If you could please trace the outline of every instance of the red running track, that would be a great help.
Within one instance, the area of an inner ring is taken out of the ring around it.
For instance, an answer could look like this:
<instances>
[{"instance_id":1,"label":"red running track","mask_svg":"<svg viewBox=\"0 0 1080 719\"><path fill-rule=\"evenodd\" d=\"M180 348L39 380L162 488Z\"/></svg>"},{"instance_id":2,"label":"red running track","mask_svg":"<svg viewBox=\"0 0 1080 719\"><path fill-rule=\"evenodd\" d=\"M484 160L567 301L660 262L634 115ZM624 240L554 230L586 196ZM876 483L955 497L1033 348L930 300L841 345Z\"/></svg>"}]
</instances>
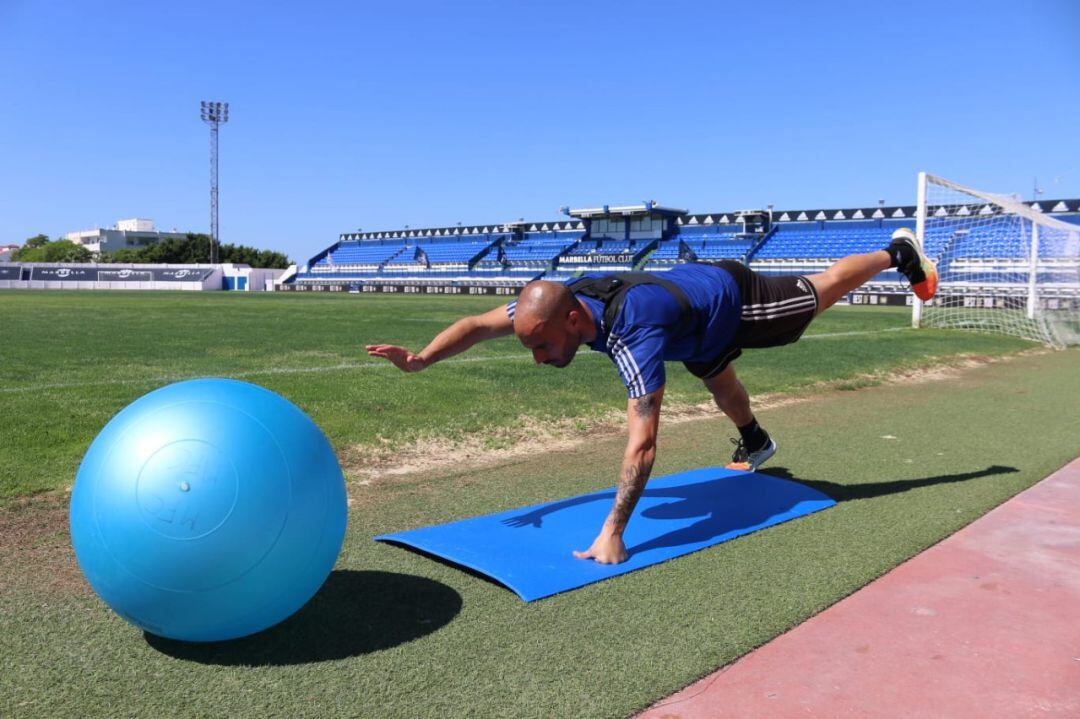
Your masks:
<instances>
[{"instance_id":1,"label":"red running track","mask_svg":"<svg viewBox=\"0 0 1080 719\"><path fill-rule=\"evenodd\" d=\"M725 668L662 701L639 716L644 719L843 717L965 718L1080 717L1080 463L1079 459L823 612Z\"/></svg>"}]
</instances>

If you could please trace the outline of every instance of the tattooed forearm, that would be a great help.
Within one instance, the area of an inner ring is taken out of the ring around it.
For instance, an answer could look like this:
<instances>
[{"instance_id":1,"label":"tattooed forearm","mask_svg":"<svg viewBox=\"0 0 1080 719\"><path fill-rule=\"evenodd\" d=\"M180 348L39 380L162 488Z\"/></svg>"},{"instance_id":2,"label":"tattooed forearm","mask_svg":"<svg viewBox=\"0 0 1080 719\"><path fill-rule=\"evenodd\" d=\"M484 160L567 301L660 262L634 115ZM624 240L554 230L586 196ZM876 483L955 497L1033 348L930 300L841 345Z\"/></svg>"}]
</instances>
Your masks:
<instances>
[{"instance_id":1,"label":"tattooed forearm","mask_svg":"<svg viewBox=\"0 0 1080 719\"><path fill-rule=\"evenodd\" d=\"M617 490L614 504L610 516L610 522L618 528L626 525L632 512L638 501L646 483L651 469L651 462L624 462L620 483Z\"/></svg>"},{"instance_id":2,"label":"tattooed forearm","mask_svg":"<svg viewBox=\"0 0 1080 719\"><path fill-rule=\"evenodd\" d=\"M626 450L623 456L621 473L614 503L606 523L607 530L621 535L641 495L650 474L656 450L656 439L663 388L643 396L628 401L628 441Z\"/></svg>"},{"instance_id":3,"label":"tattooed forearm","mask_svg":"<svg viewBox=\"0 0 1080 719\"><path fill-rule=\"evenodd\" d=\"M654 394L649 394L639 398L635 401L634 408L638 417L645 418L651 417L656 410L656 398Z\"/></svg>"}]
</instances>

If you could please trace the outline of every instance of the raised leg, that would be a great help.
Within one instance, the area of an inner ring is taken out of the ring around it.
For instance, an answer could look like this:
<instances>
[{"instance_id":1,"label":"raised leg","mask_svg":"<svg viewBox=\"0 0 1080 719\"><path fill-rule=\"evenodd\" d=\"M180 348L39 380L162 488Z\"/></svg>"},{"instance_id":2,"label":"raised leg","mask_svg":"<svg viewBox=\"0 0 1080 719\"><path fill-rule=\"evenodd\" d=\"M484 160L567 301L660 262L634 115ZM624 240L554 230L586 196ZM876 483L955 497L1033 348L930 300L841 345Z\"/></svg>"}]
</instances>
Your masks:
<instances>
[{"instance_id":1,"label":"raised leg","mask_svg":"<svg viewBox=\"0 0 1080 719\"><path fill-rule=\"evenodd\" d=\"M817 291L819 302L816 314L819 314L834 304L847 293L863 285L873 277L891 266L891 259L889 253L883 250L873 252L851 255L839 260L822 273L811 275L807 277Z\"/></svg>"}]
</instances>

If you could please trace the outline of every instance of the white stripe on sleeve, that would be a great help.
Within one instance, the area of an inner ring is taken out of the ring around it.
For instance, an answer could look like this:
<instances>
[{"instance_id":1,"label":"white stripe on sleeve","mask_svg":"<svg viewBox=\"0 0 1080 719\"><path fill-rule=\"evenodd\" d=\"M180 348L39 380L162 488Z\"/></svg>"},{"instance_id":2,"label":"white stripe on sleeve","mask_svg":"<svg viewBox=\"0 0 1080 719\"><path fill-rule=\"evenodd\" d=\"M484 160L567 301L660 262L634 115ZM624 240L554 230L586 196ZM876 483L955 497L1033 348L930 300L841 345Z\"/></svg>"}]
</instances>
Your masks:
<instances>
[{"instance_id":1,"label":"white stripe on sleeve","mask_svg":"<svg viewBox=\"0 0 1080 719\"><path fill-rule=\"evenodd\" d=\"M611 348L611 356L620 372L622 377L630 392L630 397L635 398L646 394L644 381L638 365L632 353L618 337L609 338L609 344Z\"/></svg>"}]
</instances>

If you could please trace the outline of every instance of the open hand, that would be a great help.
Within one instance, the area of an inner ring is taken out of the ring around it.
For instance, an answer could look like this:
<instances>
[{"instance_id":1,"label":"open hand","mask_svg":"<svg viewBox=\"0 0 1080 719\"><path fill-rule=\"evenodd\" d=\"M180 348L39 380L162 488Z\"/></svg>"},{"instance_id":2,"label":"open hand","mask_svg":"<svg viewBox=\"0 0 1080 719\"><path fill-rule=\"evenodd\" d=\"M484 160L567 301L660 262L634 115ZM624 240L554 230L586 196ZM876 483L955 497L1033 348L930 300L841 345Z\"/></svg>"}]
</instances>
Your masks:
<instances>
[{"instance_id":1,"label":"open hand","mask_svg":"<svg viewBox=\"0 0 1080 719\"><path fill-rule=\"evenodd\" d=\"M573 555L579 559L592 559L598 563L605 564L616 564L624 562L629 556L621 536L603 530L587 551L574 551Z\"/></svg>"},{"instance_id":2,"label":"open hand","mask_svg":"<svg viewBox=\"0 0 1080 719\"><path fill-rule=\"evenodd\" d=\"M542 515L535 512L512 517L502 520L504 525L516 528L531 526L538 528L542 527Z\"/></svg>"},{"instance_id":3,"label":"open hand","mask_svg":"<svg viewBox=\"0 0 1080 719\"><path fill-rule=\"evenodd\" d=\"M425 360L403 347L390 345L365 345L369 356L387 359L404 372L417 372L423 370L426 366Z\"/></svg>"}]
</instances>

